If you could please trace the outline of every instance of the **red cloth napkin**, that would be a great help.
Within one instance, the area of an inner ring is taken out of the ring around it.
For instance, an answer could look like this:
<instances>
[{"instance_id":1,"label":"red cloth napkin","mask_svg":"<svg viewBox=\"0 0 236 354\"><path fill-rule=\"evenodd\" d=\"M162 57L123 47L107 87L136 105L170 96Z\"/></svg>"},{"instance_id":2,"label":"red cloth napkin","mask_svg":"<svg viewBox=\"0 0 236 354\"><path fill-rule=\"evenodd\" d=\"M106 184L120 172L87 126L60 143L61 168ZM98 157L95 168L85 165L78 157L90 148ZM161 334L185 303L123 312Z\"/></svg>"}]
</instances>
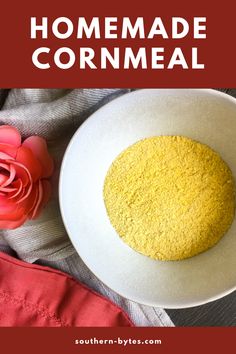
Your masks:
<instances>
[{"instance_id":1,"label":"red cloth napkin","mask_svg":"<svg viewBox=\"0 0 236 354\"><path fill-rule=\"evenodd\" d=\"M59 271L46 267L25 263L0 252L0 326L33 326L46 327L77 326L104 326L108 327L121 326L134 326L127 315L118 307L109 301L80 283L76 281L68 275Z\"/></svg>"}]
</instances>

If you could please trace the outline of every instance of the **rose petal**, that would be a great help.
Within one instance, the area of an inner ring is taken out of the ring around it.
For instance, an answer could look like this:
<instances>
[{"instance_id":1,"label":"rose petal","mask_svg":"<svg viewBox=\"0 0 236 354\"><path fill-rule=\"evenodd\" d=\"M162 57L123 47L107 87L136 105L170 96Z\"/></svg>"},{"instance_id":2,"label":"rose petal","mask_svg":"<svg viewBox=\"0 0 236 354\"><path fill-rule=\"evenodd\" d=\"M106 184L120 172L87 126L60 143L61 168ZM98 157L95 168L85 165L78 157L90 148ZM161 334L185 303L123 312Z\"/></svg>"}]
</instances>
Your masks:
<instances>
[{"instance_id":1,"label":"rose petal","mask_svg":"<svg viewBox=\"0 0 236 354\"><path fill-rule=\"evenodd\" d=\"M39 194L39 184L38 182L35 186L34 193L35 191L34 198L34 199L31 207L28 212L29 219L31 219L31 216L38 202Z\"/></svg>"},{"instance_id":2,"label":"rose petal","mask_svg":"<svg viewBox=\"0 0 236 354\"><path fill-rule=\"evenodd\" d=\"M0 191L3 192L7 192L7 193L16 191L16 188L8 187L0 187Z\"/></svg>"},{"instance_id":3,"label":"rose petal","mask_svg":"<svg viewBox=\"0 0 236 354\"><path fill-rule=\"evenodd\" d=\"M3 160L10 160L14 158L9 155L5 153L0 151L0 159Z\"/></svg>"},{"instance_id":4,"label":"rose petal","mask_svg":"<svg viewBox=\"0 0 236 354\"><path fill-rule=\"evenodd\" d=\"M26 189L27 188L22 186L21 191L13 198L9 197L9 199L13 199L13 202L17 204L20 204L18 203L22 202L23 197L25 200ZM28 192L27 194L29 194Z\"/></svg>"},{"instance_id":5,"label":"rose petal","mask_svg":"<svg viewBox=\"0 0 236 354\"><path fill-rule=\"evenodd\" d=\"M6 182L8 179L10 177L4 174L0 173L0 186Z\"/></svg>"},{"instance_id":6,"label":"rose petal","mask_svg":"<svg viewBox=\"0 0 236 354\"><path fill-rule=\"evenodd\" d=\"M27 147L30 149L40 162L43 168L41 177L44 178L50 177L52 174L54 166L53 160L49 154L48 151L46 141L42 137L36 136L31 136L24 141L22 145Z\"/></svg>"},{"instance_id":7,"label":"rose petal","mask_svg":"<svg viewBox=\"0 0 236 354\"><path fill-rule=\"evenodd\" d=\"M15 159L18 147L8 144L0 143L0 152L4 153L10 156L10 158L14 158Z\"/></svg>"},{"instance_id":8,"label":"rose petal","mask_svg":"<svg viewBox=\"0 0 236 354\"><path fill-rule=\"evenodd\" d=\"M16 207L15 202L14 204L11 200L10 202L6 196L0 196L0 214L8 214L8 213L10 214L15 211ZM0 218L1 220L1 216Z\"/></svg>"},{"instance_id":9,"label":"rose petal","mask_svg":"<svg viewBox=\"0 0 236 354\"><path fill-rule=\"evenodd\" d=\"M42 197L39 195L37 204L35 206L33 212L29 214L29 218L34 219L35 219L39 216L43 209L50 199L52 191L52 188L50 182L46 180L41 180L42 186Z\"/></svg>"},{"instance_id":10,"label":"rose petal","mask_svg":"<svg viewBox=\"0 0 236 354\"><path fill-rule=\"evenodd\" d=\"M38 181L38 182L34 184L30 195L21 205L23 205L24 208L28 215L28 219L32 219L32 215L34 214L34 210L37 209L38 211L38 205L40 201L41 203L42 197L42 186L40 181Z\"/></svg>"},{"instance_id":11,"label":"rose petal","mask_svg":"<svg viewBox=\"0 0 236 354\"><path fill-rule=\"evenodd\" d=\"M10 193L9 192L8 199L12 199L18 196L19 196L20 192L21 193L23 186L23 184L21 180L19 179L18 179L12 183L12 185L15 189L16 187L16 192Z\"/></svg>"},{"instance_id":12,"label":"rose petal","mask_svg":"<svg viewBox=\"0 0 236 354\"><path fill-rule=\"evenodd\" d=\"M21 217L27 214L25 213L23 208L17 207L15 206L14 212L13 210L11 213L2 213L1 211L0 216L0 220L3 220L16 221L21 218L23 218Z\"/></svg>"},{"instance_id":13,"label":"rose petal","mask_svg":"<svg viewBox=\"0 0 236 354\"><path fill-rule=\"evenodd\" d=\"M33 183L32 189L30 193L27 198L24 199L20 204L20 205L24 210L27 215L29 215L29 219L30 217L30 213L34 208L37 202L38 198L38 182L34 184Z\"/></svg>"},{"instance_id":14,"label":"rose petal","mask_svg":"<svg viewBox=\"0 0 236 354\"><path fill-rule=\"evenodd\" d=\"M2 187L6 187L11 184L15 177L16 173L16 171L13 165L11 164L10 163L9 170L10 174L6 181L2 184Z\"/></svg>"},{"instance_id":15,"label":"rose petal","mask_svg":"<svg viewBox=\"0 0 236 354\"><path fill-rule=\"evenodd\" d=\"M18 130L14 127L6 125L1 125L0 128L0 143L4 143L12 145L16 147L19 147L21 144L21 136Z\"/></svg>"},{"instance_id":16,"label":"rose petal","mask_svg":"<svg viewBox=\"0 0 236 354\"><path fill-rule=\"evenodd\" d=\"M22 184L21 192L16 194L18 195L17 196L15 202L17 202L18 203L27 198L31 191L33 182L32 183L32 178L29 172L26 168L26 167L19 163L15 161L11 163L13 163L15 168L17 177L21 180Z\"/></svg>"},{"instance_id":17,"label":"rose petal","mask_svg":"<svg viewBox=\"0 0 236 354\"><path fill-rule=\"evenodd\" d=\"M40 204L41 204L43 197L43 189L41 180L39 180L38 187L38 193L36 202L32 211L31 210L30 218L34 219L36 217L36 213L38 213Z\"/></svg>"},{"instance_id":18,"label":"rose petal","mask_svg":"<svg viewBox=\"0 0 236 354\"><path fill-rule=\"evenodd\" d=\"M14 228L18 227L18 226L22 225L27 218L27 215L22 207L17 206L16 204L10 201L6 198L0 197L0 227L5 229Z\"/></svg>"},{"instance_id":19,"label":"rose petal","mask_svg":"<svg viewBox=\"0 0 236 354\"><path fill-rule=\"evenodd\" d=\"M39 162L33 154L33 153L29 148L22 146L18 148L18 149L16 157L16 161L20 163L22 165L29 171L32 178L33 182L37 181L41 176L42 172L42 168Z\"/></svg>"},{"instance_id":20,"label":"rose petal","mask_svg":"<svg viewBox=\"0 0 236 354\"><path fill-rule=\"evenodd\" d=\"M10 171L10 167L9 164L3 163L5 162L0 162L0 168L7 170L9 172Z\"/></svg>"},{"instance_id":21,"label":"rose petal","mask_svg":"<svg viewBox=\"0 0 236 354\"><path fill-rule=\"evenodd\" d=\"M11 162L14 167L16 174L16 175L22 182L24 187L28 184L32 182L32 178L29 171L28 170L25 166L20 163L16 162L17 161L13 161Z\"/></svg>"},{"instance_id":22,"label":"rose petal","mask_svg":"<svg viewBox=\"0 0 236 354\"><path fill-rule=\"evenodd\" d=\"M29 185L23 188L21 193L18 197L17 199L17 203L20 203L26 199L30 194L32 190L32 184L29 184Z\"/></svg>"},{"instance_id":23,"label":"rose petal","mask_svg":"<svg viewBox=\"0 0 236 354\"><path fill-rule=\"evenodd\" d=\"M24 215L22 217L17 220L13 221L7 220L1 220L0 218L0 229L15 229L19 227L24 224L27 219L27 217L28 216Z\"/></svg>"},{"instance_id":24,"label":"rose petal","mask_svg":"<svg viewBox=\"0 0 236 354\"><path fill-rule=\"evenodd\" d=\"M6 170L6 175L5 175L5 171L1 171L1 175L4 175L8 178L3 182L1 186L4 187L8 186L14 179L15 177L16 172L14 166L4 163L0 162L0 167L2 170Z\"/></svg>"}]
</instances>

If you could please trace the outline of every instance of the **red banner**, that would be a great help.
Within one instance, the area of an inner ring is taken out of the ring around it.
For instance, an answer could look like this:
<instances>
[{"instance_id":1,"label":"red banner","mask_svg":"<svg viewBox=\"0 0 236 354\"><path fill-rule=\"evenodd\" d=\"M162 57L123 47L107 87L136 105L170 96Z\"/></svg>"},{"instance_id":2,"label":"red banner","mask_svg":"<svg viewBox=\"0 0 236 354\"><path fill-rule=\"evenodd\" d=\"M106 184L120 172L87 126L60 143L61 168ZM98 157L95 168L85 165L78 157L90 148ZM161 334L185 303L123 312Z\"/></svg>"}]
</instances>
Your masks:
<instances>
[{"instance_id":1,"label":"red banner","mask_svg":"<svg viewBox=\"0 0 236 354\"><path fill-rule=\"evenodd\" d=\"M99 88L110 87L235 87L235 67L236 59L235 34L235 0L227 0L220 6L209 1L201 0L193 3L186 0L163 2L152 1L134 2L121 0L116 3L106 0L96 2L60 1L45 1L35 2L23 0L19 2L3 2L0 17L1 49L0 63L1 87L95 87Z\"/></svg>"},{"instance_id":2,"label":"red banner","mask_svg":"<svg viewBox=\"0 0 236 354\"><path fill-rule=\"evenodd\" d=\"M63 354L68 353L72 354L83 353L101 353L106 354L115 353L132 353L141 354L146 353L173 354L190 354L209 353L220 354L225 353L230 354L235 352L235 342L236 328L208 328L204 327L194 328L182 328L177 328L54 328L23 328L1 329L0 333L1 347L2 352L9 354L17 353L32 354L52 353Z\"/></svg>"}]
</instances>

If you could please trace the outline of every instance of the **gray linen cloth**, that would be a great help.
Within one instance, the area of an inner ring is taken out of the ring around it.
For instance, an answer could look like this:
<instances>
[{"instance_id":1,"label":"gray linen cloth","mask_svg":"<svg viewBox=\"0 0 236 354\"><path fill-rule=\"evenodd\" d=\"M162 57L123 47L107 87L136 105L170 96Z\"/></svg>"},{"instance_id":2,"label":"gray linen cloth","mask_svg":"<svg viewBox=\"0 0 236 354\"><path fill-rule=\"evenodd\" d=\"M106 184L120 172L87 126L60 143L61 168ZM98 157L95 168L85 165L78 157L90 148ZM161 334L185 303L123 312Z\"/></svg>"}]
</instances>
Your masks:
<instances>
[{"instance_id":1,"label":"gray linen cloth","mask_svg":"<svg viewBox=\"0 0 236 354\"><path fill-rule=\"evenodd\" d=\"M13 89L9 90L0 90L0 124L8 124L16 126L21 132L23 137L37 134L47 139L49 150L55 160L55 172L52 179L53 189L53 197L38 220L28 222L16 230L0 230L0 250L19 257L28 262L34 262L56 268L68 273L110 299L124 309L137 326L174 326L166 312L162 309L143 306L123 298L108 288L92 274L75 251L65 231L60 214L58 200L58 180L61 161L67 145L74 132L87 117L94 111L107 102L120 95L127 93L130 90L106 89L65 89Z\"/></svg>"}]
</instances>

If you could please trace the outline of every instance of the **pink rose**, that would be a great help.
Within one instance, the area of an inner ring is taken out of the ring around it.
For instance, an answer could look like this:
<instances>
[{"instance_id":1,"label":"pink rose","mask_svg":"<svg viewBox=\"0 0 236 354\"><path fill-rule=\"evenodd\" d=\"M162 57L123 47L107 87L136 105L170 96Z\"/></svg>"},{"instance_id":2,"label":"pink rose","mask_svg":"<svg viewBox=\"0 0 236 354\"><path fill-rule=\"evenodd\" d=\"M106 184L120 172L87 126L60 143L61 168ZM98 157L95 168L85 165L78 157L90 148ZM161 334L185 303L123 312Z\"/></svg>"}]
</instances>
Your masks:
<instances>
[{"instance_id":1,"label":"pink rose","mask_svg":"<svg viewBox=\"0 0 236 354\"><path fill-rule=\"evenodd\" d=\"M51 176L53 171L53 161L48 152L46 142L43 138L36 136L31 136L22 142L20 133L17 129L11 126L3 125L0 128L0 229L13 229L18 227L24 223L27 219L35 219L40 213L42 209L49 200L51 193L51 186L47 178Z\"/></svg>"}]
</instances>

